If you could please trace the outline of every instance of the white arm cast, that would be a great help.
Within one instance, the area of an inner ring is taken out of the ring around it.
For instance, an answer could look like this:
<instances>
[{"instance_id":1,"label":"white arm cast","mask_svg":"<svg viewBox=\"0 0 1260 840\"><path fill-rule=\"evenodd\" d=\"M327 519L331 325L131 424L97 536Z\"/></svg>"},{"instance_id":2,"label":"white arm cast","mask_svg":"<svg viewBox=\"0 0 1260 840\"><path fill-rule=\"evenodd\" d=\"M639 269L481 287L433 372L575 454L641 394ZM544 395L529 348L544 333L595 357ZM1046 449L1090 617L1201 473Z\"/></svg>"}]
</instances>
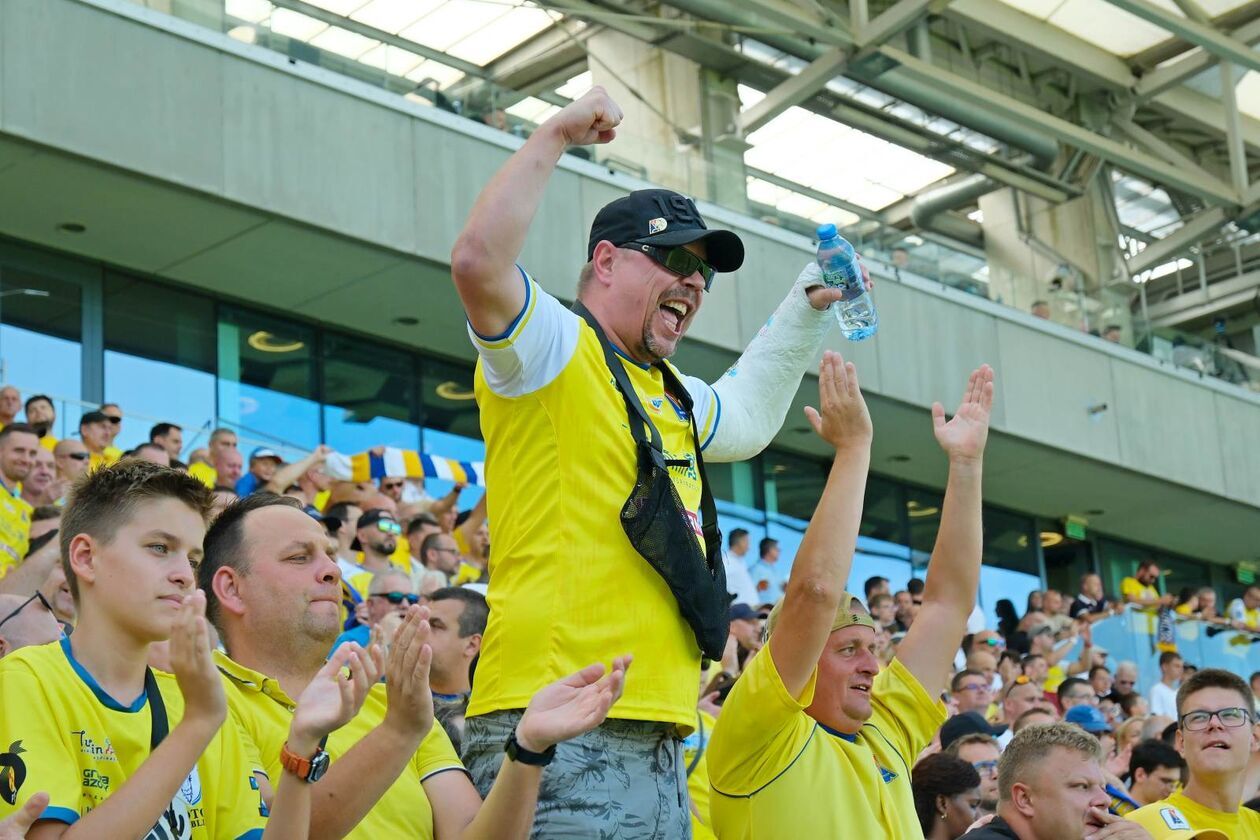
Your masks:
<instances>
[{"instance_id":1,"label":"white arm cast","mask_svg":"<svg viewBox=\"0 0 1260 840\"><path fill-rule=\"evenodd\" d=\"M822 341L836 317L830 310L818 311L809 302L805 289L824 284L817 264L811 262L800 274L788 295L731 368L712 387L720 401L721 415L713 439L704 451L705 458L715 462L728 462L748 459L762 451L779 431L807 367L817 358Z\"/></svg>"}]
</instances>

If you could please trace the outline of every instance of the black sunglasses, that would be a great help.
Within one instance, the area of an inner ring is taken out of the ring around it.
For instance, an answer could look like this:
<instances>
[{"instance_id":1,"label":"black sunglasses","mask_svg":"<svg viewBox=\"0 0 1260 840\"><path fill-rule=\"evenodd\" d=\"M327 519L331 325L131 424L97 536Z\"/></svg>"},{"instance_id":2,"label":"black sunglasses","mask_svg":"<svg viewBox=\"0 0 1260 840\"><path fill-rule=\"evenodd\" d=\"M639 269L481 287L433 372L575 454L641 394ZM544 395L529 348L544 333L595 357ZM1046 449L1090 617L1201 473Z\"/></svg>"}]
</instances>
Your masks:
<instances>
[{"instance_id":1,"label":"black sunglasses","mask_svg":"<svg viewBox=\"0 0 1260 840\"><path fill-rule=\"evenodd\" d=\"M119 425L122 421L121 417L108 416L107 414L106 419L109 423L115 425Z\"/></svg>"},{"instance_id":2,"label":"black sunglasses","mask_svg":"<svg viewBox=\"0 0 1260 840\"><path fill-rule=\"evenodd\" d=\"M397 592L391 592L387 593L375 593L370 597L377 597L384 598L391 604L397 605L405 601L409 604L413 605L418 603L420 596L414 594Z\"/></svg>"},{"instance_id":3,"label":"black sunglasses","mask_svg":"<svg viewBox=\"0 0 1260 840\"><path fill-rule=\"evenodd\" d=\"M72 459L80 461L88 460L90 457L90 453L86 452L74 452L72 453L67 453L67 456Z\"/></svg>"},{"instance_id":4,"label":"black sunglasses","mask_svg":"<svg viewBox=\"0 0 1260 840\"><path fill-rule=\"evenodd\" d=\"M37 591L14 610L2 619L0 619L0 626L2 626L7 622L19 615L25 608L33 602L38 599L47 611L52 613L52 607L41 592Z\"/></svg>"},{"instance_id":5,"label":"black sunglasses","mask_svg":"<svg viewBox=\"0 0 1260 840\"><path fill-rule=\"evenodd\" d=\"M704 291L709 292L716 270L698 256L682 247L664 248L636 241L629 243L625 247L632 246L646 254L659 264L668 270L683 277L687 277L699 272L704 281Z\"/></svg>"}]
</instances>

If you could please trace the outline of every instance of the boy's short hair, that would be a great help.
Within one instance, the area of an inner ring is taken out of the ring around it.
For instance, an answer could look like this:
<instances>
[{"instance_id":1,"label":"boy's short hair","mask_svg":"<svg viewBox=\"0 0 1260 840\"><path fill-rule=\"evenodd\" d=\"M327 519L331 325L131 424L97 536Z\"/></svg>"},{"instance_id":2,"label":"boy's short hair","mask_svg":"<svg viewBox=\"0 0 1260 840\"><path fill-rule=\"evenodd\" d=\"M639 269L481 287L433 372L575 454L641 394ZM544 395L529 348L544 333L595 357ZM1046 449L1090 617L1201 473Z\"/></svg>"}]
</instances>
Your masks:
<instances>
[{"instance_id":1,"label":"boy's short hair","mask_svg":"<svg viewBox=\"0 0 1260 840\"><path fill-rule=\"evenodd\" d=\"M1176 695L1176 704L1179 726L1181 716L1185 714L1184 705L1188 696L1206 688L1221 688L1235 691L1243 701L1241 705L1251 714L1254 722L1254 696L1249 685L1242 678L1231 672L1222 669L1208 668L1198 671L1184 679Z\"/></svg>"},{"instance_id":2,"label":"boy's short hair","mask_svg":"<svg viewBox=\"0 0 1260 840\"><path fill-rule=\"evenodd\" d=\"M62 561L68 586L75 602L79 602L78 582L69 560L70 544L77 535L86 534L101 543L108 544L133 513L137 505L145 501L173 498L184 503L208 523L212 512L213 496L204 483L186 473L138 459L125 459L112 465L99 467L80 478L71 490L62 516L59 537Z\"/></svg>"}]
</instances>

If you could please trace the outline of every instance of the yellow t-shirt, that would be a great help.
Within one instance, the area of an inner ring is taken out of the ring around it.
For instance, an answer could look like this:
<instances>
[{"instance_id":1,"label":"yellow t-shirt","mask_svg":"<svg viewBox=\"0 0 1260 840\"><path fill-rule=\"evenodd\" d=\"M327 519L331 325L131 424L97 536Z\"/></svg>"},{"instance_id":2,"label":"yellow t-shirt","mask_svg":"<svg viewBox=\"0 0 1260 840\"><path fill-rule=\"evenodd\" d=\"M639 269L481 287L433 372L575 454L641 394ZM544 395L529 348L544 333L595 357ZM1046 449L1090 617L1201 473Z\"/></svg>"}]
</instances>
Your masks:
<instances>
[{"instance_id":1,"label":"yellow t-shirt","mask_svg":"<svg viewBox=\"0 0 1260 840\"><path fill-rule=\"evenodd\" d=\"M1176 792L1167 798L1138 809L1126 815L1125 819L1139 823L1157 840L1179 837L1187 830L1215 829L1221 832L1218 839L1206 834L1197 835L1202 840L1260 840L1260 814L1246 807L1240 807L1236 813L1229 814L1208 808L1190 799L1182 792Z\"/></svg>"},{"instance_id":2,"label":"yellow t-shirt","mask_svg":"<svg viewBox=\"0 0 1260 840\"><path fill-rule=\"evenodd\" d=\"M40 444L48 451L54 451L55 447L59 440L49 434L40 438Z\"/></svg>"},{"instance_id":3,"label":"yellow t-shirt","mask_svg":"<svg viewBox=\"0 0 1260 840\"><path fill-rule=\"evenodd\" d=\"M800 698L793 698L783 684L767 645L749 660L726 700L708 748L708 766L713 796L709 807L718 837L734 838L922 838L911 787L911 766L946 718L945 704L931 697L917 680L896 658L876 676L871 694L872 716L855 737L830 732L803 711L813 700L818 672L816 668Z\"/></svg>"},{"instance_id":4,"label":"yellow t-shirt","mask_svg":"<svg viewBox=\"0 0 1260 840\"><path fill-rule=\"evenodd\" d=\"M381 838L433 838L433 809L421 784L424 780L442 771L464 769L443 727L435 723L422 741L408 767L373 806L369 812L347 837L362 840ZM215 652L216 661L225 678L230 718L256 743L267 773L274 779L281 773L280 752L290 728L294 703L274 680L241 665L220 652ZM376 684L370 691L359 713L348 724L330 734L325 747L333 763L383 721L387 705L385 684Z\"/></svg>"},{"instance_id":5,"label":"yellow t-shirt","mask_svg":"<svg viewBox=\"0 0 1260 840\"><path fill-rule=\"evenodd\" d=\"M691 814L692 836L693 840L715 840L710 813L710 782L707 764L707 744L716 723L716 719L704 711L697 711L699 726L683 742L685 763L688 768L692 768L688 774L688 791L692 807ZM700 760L696 761L698 751ZM692 769L693 761L697 762Z\"/></svg>"},{"instance_id":6,"label":"yellow t-shirt","mask_svg":"<svg viewBox=\"0 0 1260 840\"><path fill-rule=\"evenodd\" d=\"M1159 597L1159 591L1152 585L1145 585L1141 583L1134 577L1125 577L1121 583L1121 591L1122 599L1132 596L1146 599ZM1146 632L1154 634L1157 628L1158 612L1156 608L1145 608L1133 607L1145 615Z\"/></svg>"},{"instance_id":7,"label":"yellow t-shirt","mask_svg":"<svg viewBox=\"0 0 1260 840\"><path fill-rule=\"evenodd\" d=\"M217 471L209 464L205 462L198 462L189 466L188 471L189 475L193 476L212 489L216 486L217 480Z\"/></svg>"},{"instance_id":8,"label":"yellow t-shirt","mask_svg":"<svg viewBox=\"0 0 1260 840\"><path fill-rule=\"evenodd\" d=\"M152 718L147 693L126 706L105 694L89 673L73 659L68 641L24 648L0 661L0 736L0 766L0 819L9 816L34 793L45 790L51 797L42 817L71 825L121 787L150 754ZM154 814L155 830L148 836L200 840L223 838L260 838L267 814L253 773L262 772L254 748L230 722L216 734L173 799L168 813ZM154 672L172 731L182 718L184 701L172 674Z\"/></svg>"},{"instance_id":9,"label":"yellow t-shirt","mask_svg":"<svg viewBox=\"0 0 1260 840\"><path fill-rule=\"evenodd\" d=\"M107 466L116 462L121 455L121 451L111 447L106 447L102 453L89 453L89 472L103 466Z\"/></svg>"},{"instance_id":10,"label":"yellow t-shirt","mask_svg":"<svg viewBox=\"0 0 1260 840\"><path fill-rule=\"evenodd\" d=\"M626 423L626 407L608 370L600 344L590 326L522 273L527 289L524 310L504 335L489 339L469 331L479 356L474 385L486 449L488 516L494 522L495 548L490 564L489 617L467 716L525 707L536 690L595 661L609 662L616 655L632 651L640 678L628 679L622 699L613 707L610 717L675 723L686 733L694 727L701 651L666 582L631 545L620 523L620 512L637 479L635 447ZM700 481L694 466L695 445L688 417L665 392L660 371L625 360L622 365L662 438L667 458L691 462L669 472L699 540ZM701 441L707 443L717 430L719 407L713 390L701 380L679 376L693 399Z\"/></svg>"},{"instance_id":11,"label":"yellow t-shirt","mask_svg":"<svg viewBox=\"0 0 1260 840\"><path fill-rule=\"evenodd\" d=\"M23 561L29 549L29 532L33 508L29 503L12 493L0 482L0 578Z\"/></svg>"},{"instance_id":12,"label":"yellow t-shirt","mask_svg":"<svg viewBox=\"0 0 1260 840\"><path fill-rule=\"evenodd\" d=\"M454 578L451 584L453 586L458 586L468 583L473 583L481 581L484 574L484 570L467 562L461 561L460 565Z\"/></svg>"}]
</instances>

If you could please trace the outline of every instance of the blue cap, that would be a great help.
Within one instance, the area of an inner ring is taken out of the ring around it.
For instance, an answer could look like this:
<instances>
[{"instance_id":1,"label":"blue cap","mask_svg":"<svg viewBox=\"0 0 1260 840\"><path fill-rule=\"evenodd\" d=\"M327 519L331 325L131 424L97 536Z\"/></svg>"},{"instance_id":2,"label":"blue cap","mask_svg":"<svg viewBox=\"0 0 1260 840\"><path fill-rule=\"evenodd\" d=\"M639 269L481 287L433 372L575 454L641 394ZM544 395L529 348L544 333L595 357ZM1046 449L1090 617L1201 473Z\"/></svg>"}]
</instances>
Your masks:
<instances>
[{"instance_id":1,"label":"blue cap","mask_svg":"<svg viewBox=\"0 0 1260 840\"><path fill-rule=\"evenodd\" d=\"M837 227L834 224L828 223L817 226L816 232L817 238L822 241L834 238L838 235Z\"/></svg>"},{"instance_id":2,"label":"blue cap","mask_svg":"<svg viewBox=\"0 0 1260 840\"><path fill-rule=\"evenodd\" d=\"M1113 728L1099 709L1091 705L1083 704L1069 708L1064 717L1065 722L1077 725L1086 731L1092 734L1111 732Z\"/></svg>"}]
</instances>

